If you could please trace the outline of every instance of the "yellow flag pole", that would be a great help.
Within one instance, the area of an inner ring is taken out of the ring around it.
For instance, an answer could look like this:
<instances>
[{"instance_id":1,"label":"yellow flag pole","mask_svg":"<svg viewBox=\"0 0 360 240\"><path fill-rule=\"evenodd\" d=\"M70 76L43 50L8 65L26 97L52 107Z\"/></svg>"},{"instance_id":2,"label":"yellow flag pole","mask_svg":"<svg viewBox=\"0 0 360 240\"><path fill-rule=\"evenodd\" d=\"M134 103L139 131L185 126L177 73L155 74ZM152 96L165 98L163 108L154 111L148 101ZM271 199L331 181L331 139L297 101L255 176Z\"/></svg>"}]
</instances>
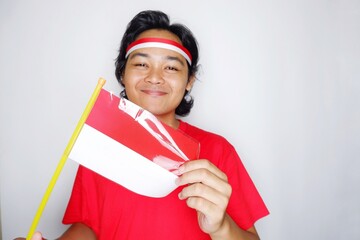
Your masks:
<instances>
[{"instance_id":1,"label":"yellow flag pole","mask_svg":"<svg viewBox=\"0 0 360 240\"><path fill-rule=\"evenodd\" d=\"M95 103L102 88L107 80L100 78L96 87L78 123L69 141L67 146L64 151L62 156L52 177L40 204L37 211L27 236L26 240L30 240L36 229L41 216L52 191L62 170L70 153L83 126Z\"/></svg>"}]
</instances>

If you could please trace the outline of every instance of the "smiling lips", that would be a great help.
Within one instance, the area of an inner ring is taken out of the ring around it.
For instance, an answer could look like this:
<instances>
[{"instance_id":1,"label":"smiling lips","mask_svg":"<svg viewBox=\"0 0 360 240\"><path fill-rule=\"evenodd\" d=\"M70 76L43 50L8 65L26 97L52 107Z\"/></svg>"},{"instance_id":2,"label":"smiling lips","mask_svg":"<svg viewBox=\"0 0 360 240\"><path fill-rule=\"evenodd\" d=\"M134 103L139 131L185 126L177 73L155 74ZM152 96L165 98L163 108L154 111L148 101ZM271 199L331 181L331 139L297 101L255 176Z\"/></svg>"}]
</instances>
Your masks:
<instances>
[{"instance_id":1,"label":"smiling lips","mask_svg":"<svg viewBox=\"0 0 360 240\"><path fill-rule=\"evenodd\" d=\"M165 92L160 90L150 89L145 89L140 91L142 91L142 92L151 96L162 96L168 94Z\"/></svg>"}]
</instances>

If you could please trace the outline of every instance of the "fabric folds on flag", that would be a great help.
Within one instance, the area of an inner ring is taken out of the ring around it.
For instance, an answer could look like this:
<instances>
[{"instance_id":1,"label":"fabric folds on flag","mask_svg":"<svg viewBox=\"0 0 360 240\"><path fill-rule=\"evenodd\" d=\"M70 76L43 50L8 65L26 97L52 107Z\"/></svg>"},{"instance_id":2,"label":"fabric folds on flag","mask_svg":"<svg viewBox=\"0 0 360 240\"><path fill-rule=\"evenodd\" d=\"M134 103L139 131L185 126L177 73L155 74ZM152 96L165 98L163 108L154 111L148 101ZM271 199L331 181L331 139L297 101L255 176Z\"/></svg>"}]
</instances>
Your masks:
<instances>
[{"instance_id":1,"label":"fabric folds on flag","mask_svg":"<svg viewBox=\"0 0 360 240\"><path fill-rule=\"evenodd\" d=\"M102 89L93 108L88 117L77 139L69 156L69 158L107 178L125 187L134 192L145 196L154 197L163 197L167 195L177 188L175 181L177 177L176 171L181 164L188 160L197 159L199 152L199 143L182 132L172 128L162 123L152 114L129 101L118 97L107 91Z\"/></svg>"}]
</instances>

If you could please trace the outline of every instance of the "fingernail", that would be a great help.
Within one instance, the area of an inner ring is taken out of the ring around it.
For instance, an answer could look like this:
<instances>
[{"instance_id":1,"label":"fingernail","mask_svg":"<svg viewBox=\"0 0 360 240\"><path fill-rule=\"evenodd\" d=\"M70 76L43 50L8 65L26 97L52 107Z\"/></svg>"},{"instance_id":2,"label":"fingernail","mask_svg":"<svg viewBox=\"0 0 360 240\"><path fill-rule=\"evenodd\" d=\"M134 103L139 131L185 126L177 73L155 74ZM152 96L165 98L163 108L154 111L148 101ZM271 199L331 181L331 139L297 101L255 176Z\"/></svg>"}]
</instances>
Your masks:
<instances>
[{"instance_id":1,"label":"fingernail","mask_svg":"<svg viewBox=\"0 0 360 240\"><path fill-rule=\"evenodd\" d=\"M180 200L184 199L182 197L182 193L181 191L178 195L178 197Z\"/></svg>"}]
</instances>

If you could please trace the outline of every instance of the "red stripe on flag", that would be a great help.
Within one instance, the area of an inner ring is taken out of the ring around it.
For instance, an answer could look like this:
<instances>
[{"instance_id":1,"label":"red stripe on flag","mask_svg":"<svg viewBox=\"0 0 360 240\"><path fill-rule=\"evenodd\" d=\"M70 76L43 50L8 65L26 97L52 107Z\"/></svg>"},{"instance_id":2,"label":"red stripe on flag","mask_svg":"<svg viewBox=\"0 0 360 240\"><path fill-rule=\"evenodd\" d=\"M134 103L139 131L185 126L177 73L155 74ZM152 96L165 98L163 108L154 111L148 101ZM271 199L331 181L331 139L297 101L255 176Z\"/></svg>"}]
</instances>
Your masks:
<instances>
[{"instance_id":1,"label":"red stripe on flag","mask_svg":"<svg viewBox=\"0 0 360 240\"><path fill-rule=\"evenodd\" d=\"M144 128L130 116L118 108L119 102L120 99L107 91L102 89L98 98L86 122L86 124L96 129L111 138L137 152L148 159L151 160L160 155L180 162L184 162L183 159L166 148L159 142ZM174 129L164 124L163 124L167 131L173 138L176 143L189 159L197 159L199 152L199 143L182 132Z\"/></svg>"}]
</instances>

